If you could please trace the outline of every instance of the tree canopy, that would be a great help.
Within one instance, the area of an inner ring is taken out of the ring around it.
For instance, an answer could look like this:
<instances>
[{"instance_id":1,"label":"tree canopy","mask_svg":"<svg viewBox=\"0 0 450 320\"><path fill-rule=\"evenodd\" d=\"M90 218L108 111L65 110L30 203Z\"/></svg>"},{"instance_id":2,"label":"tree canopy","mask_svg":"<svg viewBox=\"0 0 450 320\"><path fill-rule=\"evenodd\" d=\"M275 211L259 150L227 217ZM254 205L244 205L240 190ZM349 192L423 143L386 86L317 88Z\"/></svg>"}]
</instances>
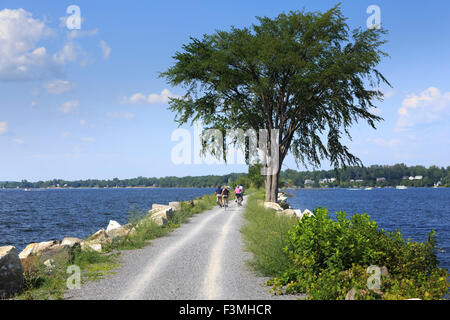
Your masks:
<instances>
[{"instance_id":1,"label":"tree canopy","mask_svg":"<svg viewBox=\"0 0 450 320\"><path fill-rule=\"evenodd\" d=\"M373 113L374 102L383 98L383 93L379 90L381 83L390 84L376 68L386 53L379 48L386 42L381 37L387 32L382 29L357 29L350 31L339 5L323 13L317 12L293 11L283 13L272 19L267 17L257 17L258 23L246 28L233 28L229 31L217 31L200 39L194 38L174 55L175 64L161 75L173 86L182 85L187 91L183 97L170 99L170 109L176 113L176 120L181 125L190 121L201 120L205 127L218 129L223 132L227 130L267 129L269 137L265 145L258 144L259 149L267 150L270 158L275 138L278 168L273 174L265 176L267 201L276 201L279 170L289 150L299 164L319 166L322 160L328 159L334 167L362 164L360 159L351 153L342 142L342 135L350 137L349 128L360 120L365 120L372 128L381 118Z\"/></svg>"}]
</instances>

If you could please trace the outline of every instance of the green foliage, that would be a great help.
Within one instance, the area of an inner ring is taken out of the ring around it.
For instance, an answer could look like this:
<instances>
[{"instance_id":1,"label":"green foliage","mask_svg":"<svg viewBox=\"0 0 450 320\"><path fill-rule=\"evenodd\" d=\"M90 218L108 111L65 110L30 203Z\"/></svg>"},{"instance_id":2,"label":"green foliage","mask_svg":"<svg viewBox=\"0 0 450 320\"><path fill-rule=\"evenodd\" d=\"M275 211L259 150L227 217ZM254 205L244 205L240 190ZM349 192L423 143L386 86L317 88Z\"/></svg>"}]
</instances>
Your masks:
<instances>
[{"instance_id":1,"label":"green foliage","mask_svg":"<svg viewBox=\"0 0 450 320\"><path fill-rule=\"evenodd\" d=\"M75 265L79 266L82 272L82 281L91 280L96 280L109 273L110 271L118 266L117 259L117 254L106 255L90 250L81 250L76 246L75 249L70 251L70 256L58 255L52 258L55 262L54 268L50 269L44 265L40 259L36 259L30 271L24 274L24 289L23 293L17 296L16 299L37 300L48 300L63 299L66 288L66 283L67 279L70 275L66 272L69 265Z\"/></svg>"},{"instance_id":2,"label":"green foliage","mask_svg":"<svg viewBox=\"0 0 450 320\"><path fill-rule=\"evenodd\" d=\"M433 231L429 234L427 242L421 243L405 241L399 231L393 232L385 232L366 214L355 214L348 218L344 212L338 212L335 221L330 218L326 209L317 207L312 217L303 217L289 233L289 244L284 248L284 252L288 255L292 265L283 275L269 282L274 285L276 290L286 285L286 292L296 292L307 293L311 299L344 299L348 291L354 287L359 290L359 299L405 299L409 298L436 299L442 298L447 292L449 287L447 270L439 268L435 252L436 239ZM382 278L381 292L377 292L367 289L366 283L369 276L366 272L367 268L372 265L386 267L390 276Z\"/></svg>"},{"instance_id":3,"label":"green foliage","mask_svg":"<svg viewBox=\"0 0 450 320\"><path fill-rule=\"evenodd\" d=\"M262 165L261 163L256 163L258 164L249 165L248 170L248 177L250 181L252 186L258 189L262 188L264 185L264 177L261 173Z\"/></svg>"},{"instance_id":4,"label":"green foliage","mask_svg":"<svg viewBox=\"0 0 450 320\"><path fill-rule=\"evenodd\" d=\"M288 245L288 241L287 232L296 224L296 219L285 216L277 216L274 210L265 209L256 202L265 198L262 192L257 193L248 199L244 214L244 218L248 221L241 231L248 250L253 253L253 259L250 263L252 267L263 275L267 276L280 275L292 265L287 255L283 252L283 248Z\"/></svg>"}]
</instances>

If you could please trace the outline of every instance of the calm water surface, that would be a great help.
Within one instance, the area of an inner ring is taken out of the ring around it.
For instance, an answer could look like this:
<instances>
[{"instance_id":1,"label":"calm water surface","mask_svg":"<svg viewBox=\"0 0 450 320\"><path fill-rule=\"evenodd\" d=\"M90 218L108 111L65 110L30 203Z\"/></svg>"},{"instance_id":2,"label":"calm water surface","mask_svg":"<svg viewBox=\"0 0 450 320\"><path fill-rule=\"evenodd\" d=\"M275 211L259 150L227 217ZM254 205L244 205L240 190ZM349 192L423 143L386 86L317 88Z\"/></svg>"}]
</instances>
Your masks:
<instances>
[{"instance_id":1,"label":"calm water surface","mask_svg":"<svg viewBox=\"0 0 450 320\"><path fill-rule=\"evenodd\" d=\"M67 236L85 238L101 228L106 228L110 220L115 220L122 224L129 222L129 212L131 208L150 210L153 203L166 204L171 201L186 201L205 194L211 194L215 190L207 188L162 188L152 189L148 188L138 189L33 189L29 191L19 190L0 190L0 246L9 245L14 245L20 252L27 244L55 239L61 239Z\"/></svg>"}]
</instances>

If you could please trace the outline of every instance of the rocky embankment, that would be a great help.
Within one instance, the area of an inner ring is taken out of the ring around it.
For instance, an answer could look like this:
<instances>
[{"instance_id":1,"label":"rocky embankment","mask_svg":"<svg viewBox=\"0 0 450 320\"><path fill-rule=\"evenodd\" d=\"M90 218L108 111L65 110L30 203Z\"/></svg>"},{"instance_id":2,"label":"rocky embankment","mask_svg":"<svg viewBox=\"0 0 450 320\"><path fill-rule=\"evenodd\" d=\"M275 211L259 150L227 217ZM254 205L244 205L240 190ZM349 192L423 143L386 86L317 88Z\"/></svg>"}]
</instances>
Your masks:
<instances>
[{"instance_id":1,"label":"rocky embankment","mask_svg":"<svg viewBox=\"0 0 450 320\"><path fill-rule=\"evenodd\" d=\"M130 223L122 226L114 220L110 220L108 226L99 230L85 240L73 237L66 237L61 240L53 240L30 244L19 254L14 246L4 246L0 247L0 299L10 298L23 290L24 280L24 275L39 262L42 262L46 268L53 269L56 257L69 260L74 249L89 250L102 252L104 246L118 238L129 236L136 232L134 225ZM180 208L181 202L170 202L169 205L153 204L151 209L143 220L150 219L160 225L166 225L174 212Z\"/></svg>"},{"instance_id":2,"label":"rocky embankment","mask_svg":"<svg viewBox=\"0 0 450 320\"><path fill-rule=\"evenodd\" d=\"M287 201L288 197L283 193L278 193L278 202L265 202L261 200L257 201L266 208L273 209L279 214L295 217L299 220L305 215L309 216L314 214L309 210L307 209L306 208L303 212L299 209L292 209L290 205L289 205Z\"/></svg>"}]
</instances>

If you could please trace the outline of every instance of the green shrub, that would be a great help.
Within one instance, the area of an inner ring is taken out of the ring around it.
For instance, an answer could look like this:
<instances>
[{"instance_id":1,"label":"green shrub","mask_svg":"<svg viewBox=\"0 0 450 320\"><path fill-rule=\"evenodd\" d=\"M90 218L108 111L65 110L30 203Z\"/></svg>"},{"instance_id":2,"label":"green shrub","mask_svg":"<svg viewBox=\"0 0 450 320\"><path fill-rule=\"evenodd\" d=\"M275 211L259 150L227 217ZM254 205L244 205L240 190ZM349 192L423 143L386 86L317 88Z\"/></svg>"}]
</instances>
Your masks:
<instances>
[{"instance_id":1,"label":"green shrub","mask_svg":"<svg viewBox=\"0 0 450 320\"><path fill-rule=\"evenodd\" d=\"M359 291L358 299L405 299L409 298L436 299L442 298L447 292L449 287L447 270L439 268L435 252L436 238L433 230L428 236L428 240L423 243L405 241L399 231L391 232L386 232L378 227L377 223L366 214L355 214L348 218L344 212L338 212L335 221L330 218L326 209L318 207L314 212L314 216L302 218L288 234L289 244L284 249L292 264L283 275L268 283L275 285L275 291L286 285L286 292L307 293L311 299L344 299L348 291L354 287ZM365 271L372 265L388 268L389 276L381 277L381 292L377 292L367 289L367 280L370 275Z\"/></svg>"}]
</instances>

